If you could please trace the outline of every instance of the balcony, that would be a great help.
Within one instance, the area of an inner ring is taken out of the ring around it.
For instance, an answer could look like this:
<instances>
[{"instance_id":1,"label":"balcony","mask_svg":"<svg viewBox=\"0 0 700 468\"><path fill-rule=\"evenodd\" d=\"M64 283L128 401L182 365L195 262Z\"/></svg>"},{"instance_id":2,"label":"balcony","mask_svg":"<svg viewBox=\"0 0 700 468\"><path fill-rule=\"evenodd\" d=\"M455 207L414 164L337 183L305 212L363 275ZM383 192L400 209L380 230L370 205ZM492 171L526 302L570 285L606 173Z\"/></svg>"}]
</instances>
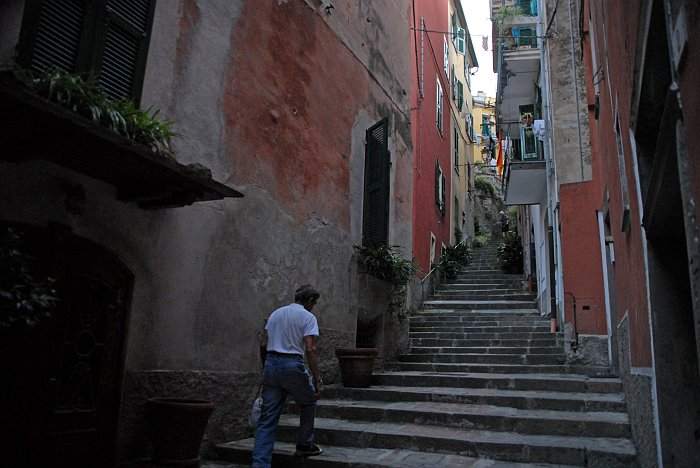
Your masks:
<instances>
[{"instance_id":1,"label":"balcony","mask_svg":"<svg viewBox=\"0 0 700 468\"><path fill-rule=\"evenodd\" d=\"M133 202L143 209L182 207L197 202L244 196L240 192L214 180L203 172L169 159L127 139L73 112L25 91L3 84L0 94L0 144L3 148L0 159L17 163L34 159L43 159L112 185L117 189L117 198L124 202Z\"/></svg>"},{"instance_id":2,"label":"balcony","mask_svg":"<svg viewBox=\"0 0 700 468\"><path fill-rule=\"evenodd\" d=\"M544 160L522 161L514 161L509 162L506 169L505 178L505 195L504 199L506 205L532 205L546 203L547 189L546 164Z\"/></svg>"}]
</instances>

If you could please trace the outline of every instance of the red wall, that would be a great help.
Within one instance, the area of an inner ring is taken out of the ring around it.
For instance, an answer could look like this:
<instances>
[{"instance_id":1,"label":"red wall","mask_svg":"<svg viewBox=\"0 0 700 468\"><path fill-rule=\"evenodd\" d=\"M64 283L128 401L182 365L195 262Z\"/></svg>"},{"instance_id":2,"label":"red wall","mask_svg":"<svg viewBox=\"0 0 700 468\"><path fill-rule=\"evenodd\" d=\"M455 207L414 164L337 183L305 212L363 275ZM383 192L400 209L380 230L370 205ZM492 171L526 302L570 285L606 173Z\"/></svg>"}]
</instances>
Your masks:
<instances>
[{"instance_id":1,"label":"red wall","mask_svg":"<svg viewBox=\"0 0 700 468\"><path fill-rule=\"evenodd\" d=\"M578 333L607 335L606 315L601 261L600 240L596 210L600 199L592 182L576 184L563 184L560 188L560 200L562 239L562 257L563 262L565 315L567 322L574 322L572 294L576 301L576 325Z\"/></svg>"},{"instance_id":2,"label":"red wall","mask_svg":"<svg viewBox=\"0 0 700 468\"><path fill-rule=\"evenodd\" d=\"M592 107L589 114L595 179L599 180L594 197L600 210L604 210L605 188L609 195L609 209L615 256L615 297L617 308L613 311L612 324L615 328L627 313L629 319L631 358L633 367L651 367L651 350L647 296L647 286L641 223L630 137L630 114L634 74L638 10L638 2L630 1L596 3L593 12L593 20L597 27L594 31L599 64L604 65L605 71L599 87L600 117L595 121ZM616 107L619 117L629 196L631 223L629 234L621 230L623 216L620 171L615 130L615 113ZM590 38L587 34L584 38L586 58L589 65L586 72L589 102L594 102L594 95L590 62ZM584 13L588 24L588 8ZM600 73L595 80L601 79Z\"/></svg>"},{"instance_id":3,"label":"red wall","mask_svg":"<svg viewBox=\"0 0 700 468\"><path fill-rule=\"evenodd\" d=\"M421 35L420 30L411 35L411 111L412 137L414 149L413 238L413 254L424 273L430 272L430 245L431 231L436 237L436 260L439 256L441 244L450 245L451 155L450 139L451 125L449 107L450 85L443 68L443 33L426 32L423 38L423 68L421 72ZM428 0L415 0L412 27L420 28L422 16L427 30L449 31L447 2ZM446 208L444 216L438 210L435 201L435 173L436 159L440 160L440 165L446 178ZM436 82L439 76L443 90L443 130L441 135L436 126ZM422 73L424 81L424 99L419 99L419 79Z\"/></svg>"}]
</instances>

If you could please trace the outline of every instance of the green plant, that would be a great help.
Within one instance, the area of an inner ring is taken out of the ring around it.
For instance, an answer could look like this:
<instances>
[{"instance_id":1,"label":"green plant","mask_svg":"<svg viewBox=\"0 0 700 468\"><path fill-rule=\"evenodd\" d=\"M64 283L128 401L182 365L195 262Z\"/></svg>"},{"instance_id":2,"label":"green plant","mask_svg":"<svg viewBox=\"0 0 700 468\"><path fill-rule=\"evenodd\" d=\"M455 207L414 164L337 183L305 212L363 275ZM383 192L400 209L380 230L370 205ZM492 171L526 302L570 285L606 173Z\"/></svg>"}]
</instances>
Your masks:
<instances>
[{"instance_id":1,"label":"green plant","mask_svg":"<svg viewBox=\"0 0 700 468\"><path fill-rule=\"evenodd\" d=\"M360 264L363 271L392 284L391 296L389 303L389 311L397 314L401 321L407 317L406 302L409 286L419 269L413 260L409 260L400 255L400 246L393 246L378 244L371 246L354 246L360 256Z\"/></svg>"},{"instance_id":2,"label":"green plant","mask_svg":"<svg viewBox=\"0 0 700 468\"><path fill-rule=\"evenodd\" d=\"M523 9L518 6L514 6L506 5L498 8L498 9L494 14L492 18L496 23L500 30L504 26L506 19L516 16L523 15L524 13Z\"/></svg>"},{"instance_id":3,"label":"green plant","mask_svg":"<svg viewBox=\"0 0 700 468\"><path fill-rule=\"evenodd\" d=\"M35 327L43 320L49 317L57 304L58 298L53 287L54 280L49 277L42 279L36 278L33 272L34 259L24 251L24 247L20 233L12 228L7 228L0 236L0 301L0 330L15 328L29 329Z\"/></svg>"},{"instance_id":4,"label":"green plant","mask_svg":"<svg viewBox=\"0 0 700 468\"><path fill-rule=\"evenodd\" d=\"M173 159L171 139L180 135L172 129L175 122L157 119L158 110L143 110L135 106L130 99L113 99L102 91L94 77L84 78L55 67L46 67L41 74L36 75L29 70L13 65L3 67L6 76L9 74L15 82L21 84L30 91L46 99L81 115L133 141L148 147L153 151Z\"/></svg>"},{"instance_id":5,"label":"green plant","mask_svg":"<svg viewBox=\"0 0 700 468\"><path fill-rule=\"evenodd\" d=\"M496 190L492 183L488 180L482 176L476 176L474 179L474 185L476 189L486 193L492 198L496 196Z\"/></svg>"},{"instance_id":6,"label":"green plant","mask_svg":"<svg viewBox=\"0 0 700 468\"><path fill-rule=\"evenodd\" d=\"M515 232L510 231L506 233L501 243L497 249L497 255L502 269L511 273L522 273L523 263L523 254L522 241L519 235Z\"/></svg>"},{"instance_id":7,"label":"green plant","mask_svg":"<svg viewBox=\"0 0 700 468\"><path fill-rule=\"evenodd\" d=\"M489 238L488 234L482 234L475 236L475 237L472 241L472 247L477 248L482 247L488 243L489 239Z\"/></svg>"},{"instance_id":8,"label":"green plant","mask_svg":"<svg viewBox=\"0 0 700 468\"><path fill-rule=\"evenodd\" d=\"M463 266L467 265L472 255L472 250L464 243L459 243L453 246L443 246L440 258L436 266L436 268L449 278L454 278L456 276Z\"/></svg>"},{"instance_id":9,"label":"green plant","mask_svg":"<svg viewBox=\"0 0 700 468\"><path fill-rule=\"evenodd\" d=\"M475 215L474 220L474 232L475 236L477 236L481 234L482 230L481 225L479 220Z\"/></svg>"}]
</instances>

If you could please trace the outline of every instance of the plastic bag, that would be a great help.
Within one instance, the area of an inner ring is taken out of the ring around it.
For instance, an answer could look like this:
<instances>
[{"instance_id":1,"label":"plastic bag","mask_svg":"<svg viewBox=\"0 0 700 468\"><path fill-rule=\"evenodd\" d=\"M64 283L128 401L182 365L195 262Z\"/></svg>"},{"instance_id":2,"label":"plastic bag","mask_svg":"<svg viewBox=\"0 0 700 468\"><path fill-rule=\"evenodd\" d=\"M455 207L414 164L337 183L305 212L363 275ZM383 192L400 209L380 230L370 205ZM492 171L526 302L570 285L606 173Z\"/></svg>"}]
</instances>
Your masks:
<instances>
[{"instance_id":1,"label":"plastic bag","mask_svg":"<svg viewBox=\"0 0 700 468\"><path fill-rule=\"evenodd\" d=\"M251 413L249 417L248 424L249 429L256 429L259 420L261 415L263 398L260 396L255 399Z\"/></svg>"}]
</instances>

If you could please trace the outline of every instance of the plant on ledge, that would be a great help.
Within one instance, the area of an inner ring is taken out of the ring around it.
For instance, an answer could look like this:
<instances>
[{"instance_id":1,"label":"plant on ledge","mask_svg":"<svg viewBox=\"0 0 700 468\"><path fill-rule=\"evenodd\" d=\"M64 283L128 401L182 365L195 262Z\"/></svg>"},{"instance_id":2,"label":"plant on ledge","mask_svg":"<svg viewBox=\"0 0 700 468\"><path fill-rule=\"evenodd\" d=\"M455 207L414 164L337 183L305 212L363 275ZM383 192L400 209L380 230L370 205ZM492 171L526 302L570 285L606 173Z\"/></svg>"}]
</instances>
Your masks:
<instances>
[{"instance_id":1,"label":"plant on ledge","mask_svg":"<svg viewBox=\"0 0 700 468\"><path fill-rule=\"evenodd\" d=\"M497 249L497 255L502 269L509 273L522 273L523 267L523 254L522 241L519 235L515 232L509 230L505 235L501 243Z\"/></svg>"},{"instance_id":2,"label":"plant on ledge","mask_svg":"<svg viewBox=\"0 0 700 468\"><path fill-rule=\"evenodd\" d=\"M158 110L141 110L129 99L114 99L103 92L93 77L85 79L79 75L73 74L54 67L46 67L41 74L36 75L31 71L15 65L1 67L0 71L4 79L9 79L33 93L89 119L95 123L109 129L166 157L175 159L171 147L171 139L180 135L172 129L174 122L166 120L157 120Z\"/></svg>"},{"instance_id":3,"label":"plant on ledge","mask_svg":"<svg viewBox=\"0 0 700 468\"><path fill-rule=\"evenodd\" d=\"M455 278L463 266L466 266L471 258L472 254L472 250L463 241L455 245L443 247L439 261L435 267L448 278L451 279Z\"/></svg>"},{"instance_id":4,"label":"plant on ledge","mask_svg":"<svg viewBox=\"0 0 700 468\"><path fill-rule=\"evenodd\" d=\"M33 259L25 252L21 236L15 229L9 228L0 233L0 287L0 331L9 330L31 329L50 316L58 301L53 285L54 280L50 278L37 278L32 274Z\"/></svg>"},{"instance_id":5,"label":"plant on ledge","mask_svg":"<svg viewBox=\"0 0 700 468\"><path fill-rule=\"evenodd\" d=\"M383 280L390 282L392 286L389 308L389 312L395 312L401 321L405 320L410 314L410 309L405 308L409 285L419 269L413 261L402 257L398 251L401 247L378 244L371 246L354 246L360 255L360 264L362 271Z\"/></svg>"}]
</instances>

